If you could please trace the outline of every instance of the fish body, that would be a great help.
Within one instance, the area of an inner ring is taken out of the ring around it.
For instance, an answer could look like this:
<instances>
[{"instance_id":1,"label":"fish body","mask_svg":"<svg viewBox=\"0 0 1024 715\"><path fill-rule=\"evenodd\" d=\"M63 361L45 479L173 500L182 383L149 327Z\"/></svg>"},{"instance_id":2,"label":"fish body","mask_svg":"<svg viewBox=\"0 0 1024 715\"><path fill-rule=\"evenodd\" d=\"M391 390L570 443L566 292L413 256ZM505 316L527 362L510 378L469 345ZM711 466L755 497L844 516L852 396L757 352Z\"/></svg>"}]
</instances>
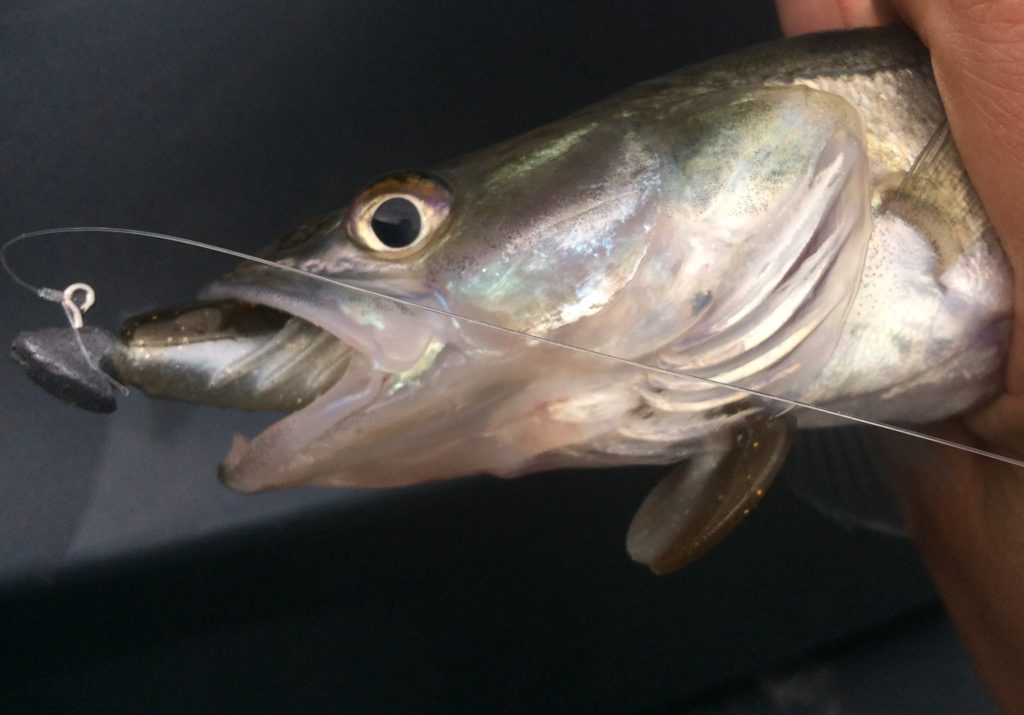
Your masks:
<instances>
[{"instance_id":1,"label":"fish body","mask_svg":"<svg viewBox=\"0 0 1024 715\"><path fill-rule=\"evenodd\" d=\"M567 118L432 170L394 173L371 184L348 206L303 226L265 253L280 265L400 299L399 303L294 272L245 264L203 290L201 305L152 314L130 322L105 362L116 377L159 397L292 413L252 440L238 437L220 470L228 485L250 492L299 484L389 486L481 473L509 476L555 468L682 463L644 503L630 532L630 553L660 571L675 568L714 544L758 500L784 458L795 420L783 405L686 377L695 376L874 419L927 422L962 412L998 391L1009 338L1011 279L1006 260L955 151L925 50L907 32L892 28L814 36L772 43L644 83ZM585 350L561 350L547 340ZM813 415L807 426L828 424Z\"/></svg>"}]
</instances>

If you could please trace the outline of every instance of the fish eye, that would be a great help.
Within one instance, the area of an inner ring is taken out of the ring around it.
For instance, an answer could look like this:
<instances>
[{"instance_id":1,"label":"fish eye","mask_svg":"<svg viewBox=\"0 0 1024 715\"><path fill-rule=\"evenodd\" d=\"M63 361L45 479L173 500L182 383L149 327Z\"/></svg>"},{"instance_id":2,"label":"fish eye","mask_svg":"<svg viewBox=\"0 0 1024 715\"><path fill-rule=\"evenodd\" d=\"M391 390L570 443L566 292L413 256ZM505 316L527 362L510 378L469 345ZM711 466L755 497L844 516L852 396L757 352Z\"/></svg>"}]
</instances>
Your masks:
<instances>
[{"instance_id":1,"label":"fish eye","mask_svg":"<svg viewBox=\"0 0 1024 715\"><path fill-rule=\"evenodd\" d=\"M376 208L371 219L370 225L377 238L387 247L396 249L405 248L414 243L421 233L422 223L418 209L409 199L402 197L388 198Z\"/></svg>"},{"instance_id":2,"label":"fish eye","mask_svg":"<svg viewBox=\"0 0 1024 715\"><path fill-rule=\"evenodd\" d=\"M427 243L446 219L451 205L451 192L439 178L422 173L404 172L379 179L363 190L356 198L351 207L347 224L349 237L359 246L387 258L401 258L415 253Z\"/></svg>"}]
</instances>

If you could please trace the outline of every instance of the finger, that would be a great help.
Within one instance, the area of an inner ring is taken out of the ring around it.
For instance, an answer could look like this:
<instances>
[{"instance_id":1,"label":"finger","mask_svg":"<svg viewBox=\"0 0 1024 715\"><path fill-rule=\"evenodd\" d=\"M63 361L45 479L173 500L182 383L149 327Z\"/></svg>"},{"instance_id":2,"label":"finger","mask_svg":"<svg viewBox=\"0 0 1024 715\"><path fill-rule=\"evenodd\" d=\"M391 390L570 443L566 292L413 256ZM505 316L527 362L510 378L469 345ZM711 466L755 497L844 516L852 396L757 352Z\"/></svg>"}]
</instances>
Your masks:
<instances>
[{"instance_id":1,"label":"finger","mask_svg":"<svg viewBox=\"0 0 1024 715\"><path fill-rule=\"evenodd\" d=\"M1024 461L1024 395L1011 393L1006 393L978 412L967 417L965 423L970 431L984 440L987 446L997 453ZM1024 486L1024 473L1021 477L1022 486Z\"/></svg>"},{"instance_id":2,"label":"finger","mask_svg":"<svg viewBox=\"0 0 1024 715\"><path fill-rule=\"evenodd\" d=\"M945 464L933 469L934 460L925 458L910 465L916 450L903 445L904 471L897 485L908 527L927 564L928 568L969 654L1004 712L1024 712L1024 680L1020 676L1020 664L1024 662L1024 549L1024 473L1017 468L953 449L942 451Z\"/></svg>"},{"instance_id":3,"label":"finger","mask_svg":"<svg viewBox=\"0 0 1024 715\"><path fill-rule=\"evenodd\" d=\"M776 6L783 33L789 36L827 30L880 25L892 22L897 18L889 5L881 0L776 0Z\"/></svg>"}]
</instances>

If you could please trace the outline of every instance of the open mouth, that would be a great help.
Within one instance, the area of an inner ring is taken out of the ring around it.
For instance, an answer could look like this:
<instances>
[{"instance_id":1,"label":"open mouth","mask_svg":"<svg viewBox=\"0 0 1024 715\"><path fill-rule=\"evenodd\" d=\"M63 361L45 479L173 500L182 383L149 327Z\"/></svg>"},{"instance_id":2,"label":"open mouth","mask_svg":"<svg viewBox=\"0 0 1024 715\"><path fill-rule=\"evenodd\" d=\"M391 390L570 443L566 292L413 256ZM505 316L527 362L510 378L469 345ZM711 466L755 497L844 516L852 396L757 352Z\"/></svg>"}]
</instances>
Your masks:
<instances>
[{"instance_id":1,"label":"open mouth","mask_svg":"<svg viewBox=\"0 0 1024 715\"><path fill-rule=\"evenodd\" d=\"M328 311L308 300L301 303L285 294L271 293L255 288L232 286L223 290L210 290L204 302L144 314L123 324L120 342L109 356L111 371L119 380L134 385L150 396L248 410L274 411L290 413L250 440L238 435L221 468L221 476L230 486L248 491L282 485L276 475L289 470L284 466L339 423L371 404L392 374L371 357L373 335L337 310Z\"/></svg>"}]
</instances>

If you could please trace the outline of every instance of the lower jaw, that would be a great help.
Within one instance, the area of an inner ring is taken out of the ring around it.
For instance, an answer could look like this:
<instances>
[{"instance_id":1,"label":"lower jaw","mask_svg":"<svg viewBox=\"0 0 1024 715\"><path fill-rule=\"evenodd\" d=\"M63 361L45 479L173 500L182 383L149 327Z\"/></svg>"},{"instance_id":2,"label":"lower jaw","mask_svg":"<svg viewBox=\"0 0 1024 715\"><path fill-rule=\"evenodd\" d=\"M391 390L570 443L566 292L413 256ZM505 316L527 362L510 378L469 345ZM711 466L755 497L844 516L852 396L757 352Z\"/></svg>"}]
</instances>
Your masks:
<instances>
[{"instance_id":1,"label":"lower jaw","mask_svg":"<svg viewBox=\"0 0 1024 715\"><path fill-rule=\"evenodd\" d=\"M329 443L331 436L341 437L342 423L374 401L380 393L388 378L388 374L372 369L367 358L360 355L341 380L307 406L277 422L250 441L238 434L221 466L220 477L230 487L241 491L252 492L285 487L309 481L312 472L323 461L317 458L335 450Z\"/></svg>"}]
</instances>

